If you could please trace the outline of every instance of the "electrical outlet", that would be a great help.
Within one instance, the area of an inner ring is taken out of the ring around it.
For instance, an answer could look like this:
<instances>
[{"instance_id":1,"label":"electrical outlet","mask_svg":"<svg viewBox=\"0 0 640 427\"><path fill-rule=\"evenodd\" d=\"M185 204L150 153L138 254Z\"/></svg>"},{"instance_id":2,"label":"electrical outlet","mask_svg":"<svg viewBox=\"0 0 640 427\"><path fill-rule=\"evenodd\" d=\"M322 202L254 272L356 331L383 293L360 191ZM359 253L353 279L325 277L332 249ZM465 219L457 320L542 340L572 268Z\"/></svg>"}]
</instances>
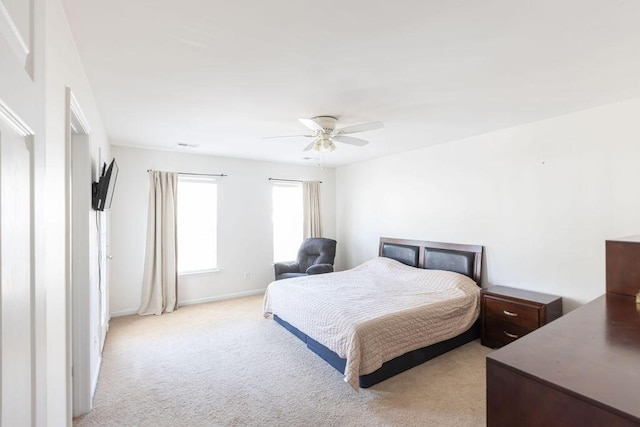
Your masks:
<instances>
[{"instance_id":1,"label":"electrical outlet","mask_svg":"<svg viewBox=\"0 0 640 427\"><path fill-rule=\"evenodd\" d=\"M244 272L244 279L246 280L250 279L250 273L248 272Z\"/></svg>"}]
</instances>

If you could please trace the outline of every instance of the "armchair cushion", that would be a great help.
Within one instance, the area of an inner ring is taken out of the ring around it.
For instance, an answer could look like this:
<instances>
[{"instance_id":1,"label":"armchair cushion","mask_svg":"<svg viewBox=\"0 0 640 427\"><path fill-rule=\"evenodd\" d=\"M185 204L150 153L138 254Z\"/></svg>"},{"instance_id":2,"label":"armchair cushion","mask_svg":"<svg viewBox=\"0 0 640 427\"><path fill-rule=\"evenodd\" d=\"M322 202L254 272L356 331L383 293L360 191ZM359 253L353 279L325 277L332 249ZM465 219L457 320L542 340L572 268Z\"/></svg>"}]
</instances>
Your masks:
<instances>
[{"instance_id":1,"label":"armchair cushion","mask_svg":"<svg viewBox=\"0 0 640 427\"><path fill-rule=\"evenodd\" d=\"M298 277L305 276L307 276L307 274L303 273L284 273L277 276L276 275L276 280L280 280Z\"/></svg>"},{"instance_id":2,"label":"armchair cushion","mask_svg":"<svg viewBox=\"0 0 640 427\"><path fill-rule=\"evenodd\" d=\"M306 270L306 274L309 275L317 274L330 273L334 271L333 265L326 263L322 263L324 264L316 264L311 266Z\"/></svg>"}]
</instances>

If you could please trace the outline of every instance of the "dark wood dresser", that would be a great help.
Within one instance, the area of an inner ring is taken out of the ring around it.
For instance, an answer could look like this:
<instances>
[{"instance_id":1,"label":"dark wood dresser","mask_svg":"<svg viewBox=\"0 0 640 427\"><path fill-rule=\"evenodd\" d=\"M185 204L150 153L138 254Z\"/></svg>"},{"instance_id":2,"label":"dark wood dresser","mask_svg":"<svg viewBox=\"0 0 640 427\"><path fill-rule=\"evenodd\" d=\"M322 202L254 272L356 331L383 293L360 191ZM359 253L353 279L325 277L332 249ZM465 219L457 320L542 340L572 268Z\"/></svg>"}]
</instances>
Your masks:
<instances>
[{"instance_id":1,"label":"dark wood dresser","mask_svg":"<svg viewBox=\"0 0 640 427\"><path fill-rule=\"evenodd\" d=\"M607 242L607 293L540 329L487 356L487 426L533 426L550 425L573 426L640 426L640 305L636 305L635 296L640 286L640 237Z\"/></svg>"},{"instance_id":2,"label":"dark wood dresser","mask_svg":"<svg viewBox=\"0 0 640 427\"><path fill-rule=\"evenodd\" d=\"M523 336L556 319L562 315L562 299L558 296L545 294L503 286L495 286L482 290L481 298L482 328L481 343L487 347L498 348L510 343Z\"/></svg>"}]
</instances>

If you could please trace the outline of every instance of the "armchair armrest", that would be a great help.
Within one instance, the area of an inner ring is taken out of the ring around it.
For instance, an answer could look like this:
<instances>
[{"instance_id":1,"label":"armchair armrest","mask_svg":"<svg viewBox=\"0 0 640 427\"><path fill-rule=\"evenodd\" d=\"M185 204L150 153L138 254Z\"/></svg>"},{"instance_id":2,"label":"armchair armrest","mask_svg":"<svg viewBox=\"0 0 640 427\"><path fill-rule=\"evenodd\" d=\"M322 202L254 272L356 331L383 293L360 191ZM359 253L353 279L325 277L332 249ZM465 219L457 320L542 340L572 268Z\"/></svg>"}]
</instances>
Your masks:
<instances>
[{"instance_id":1,"label":"armchair armrest","mask_svg":"<svg viewBox=\"0 0 640 427\"><path fill-rule=\"evenodd\" d=\"M284 273L298 273L299 271L299 266L297 262L293 261L291 262L285 262L275 263L274 265L275 275L277 276Z\"/></svg>"},{"instance_id":2,"label":"armchair armrest","mask_svg":"<svg viewBox=\"0 0 640 427\"><path fill-rule=\"evenodd\" d=\"M335 271L332 264L324 263L326 264L318 264L310 266L306 271L307 274L310 275L328 273Z\"/></svg>"}]
</instances>

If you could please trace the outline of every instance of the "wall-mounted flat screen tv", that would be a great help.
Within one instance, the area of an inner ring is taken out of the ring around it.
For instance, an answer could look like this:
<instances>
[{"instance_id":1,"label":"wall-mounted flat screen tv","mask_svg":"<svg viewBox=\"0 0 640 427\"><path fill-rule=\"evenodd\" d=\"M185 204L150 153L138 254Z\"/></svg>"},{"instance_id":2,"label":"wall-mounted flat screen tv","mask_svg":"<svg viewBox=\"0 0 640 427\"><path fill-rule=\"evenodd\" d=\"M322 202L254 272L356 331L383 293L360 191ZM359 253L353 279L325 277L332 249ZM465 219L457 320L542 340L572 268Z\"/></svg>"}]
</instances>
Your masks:
<instances>
[{"instance_id":1,"label":"wall-mounted flat screen tv","mask_svg":"<svg viewBox=\"0 0 640 427\"><path fill-rule=\"evenodd\" d=\"M92 200L93 210L102 211L110 209L116 183L118 173L119 169L114 158L108 167L106 163L104 163L99 181L93 184L93 195Z\"/></svg>"}]
</instances>

